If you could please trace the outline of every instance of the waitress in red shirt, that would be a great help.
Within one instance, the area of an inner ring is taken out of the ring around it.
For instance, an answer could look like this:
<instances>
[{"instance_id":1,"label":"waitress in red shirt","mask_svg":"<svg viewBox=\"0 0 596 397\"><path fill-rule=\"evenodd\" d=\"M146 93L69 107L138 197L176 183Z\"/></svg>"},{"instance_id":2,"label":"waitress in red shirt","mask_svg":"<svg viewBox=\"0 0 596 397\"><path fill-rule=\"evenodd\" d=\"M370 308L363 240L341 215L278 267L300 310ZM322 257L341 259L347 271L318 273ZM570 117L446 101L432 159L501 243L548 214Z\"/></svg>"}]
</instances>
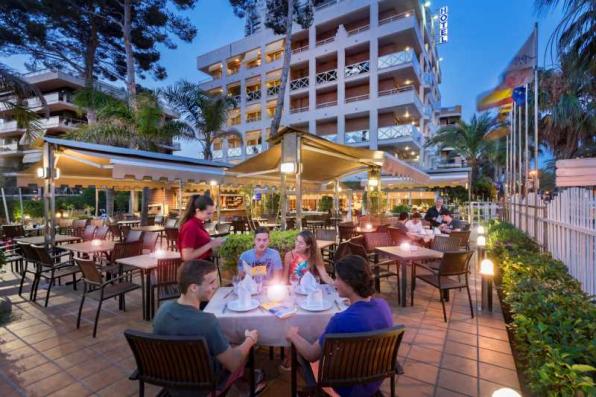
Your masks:
<instances>
[{"instance_id":1,"label":"waitress in red shirt","mask_svg":"<svg viewBox=\"0 0 596 397\"><path fill-rule=\"evenodd\" d=\"M181 220L178 241L178 247L183 261L187 261L195 259L200 259L211 260L212 253L212 249L220 246L224 240L223 238L216 238L212 239L204 226L204 222L210 219L215 210L213 200L207 195L193 195L189 203Z\"/></svg>"}]
</instances>

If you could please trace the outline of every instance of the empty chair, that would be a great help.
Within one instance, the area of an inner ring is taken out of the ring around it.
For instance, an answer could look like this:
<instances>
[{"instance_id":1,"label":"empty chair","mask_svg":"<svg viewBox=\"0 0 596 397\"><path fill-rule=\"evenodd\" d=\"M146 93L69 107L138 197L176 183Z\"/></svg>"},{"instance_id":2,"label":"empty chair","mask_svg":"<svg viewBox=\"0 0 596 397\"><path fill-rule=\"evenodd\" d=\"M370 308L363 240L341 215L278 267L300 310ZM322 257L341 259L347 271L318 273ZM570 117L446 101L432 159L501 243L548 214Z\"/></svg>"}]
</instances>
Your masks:
<instances>
[{"instance_id":1,"label":"empty chair","mask_svg":"<svg viewBox=\"0 0 596 397\"><path fill-rule=\"evenodd\" d=\"M23 225L18 224L20 225L3 225L2 227L2 231L6 239L11 240L15 238L21 237L25 236L25 233Z\"/></svg>"},{"instance_id":2,"label":"empty chair","mask_svg":"<svg viewBox=\"0 0 596 397\"><path fill-rule=\"evenodd\" d=\"M73 220L72 225L72 231L73 235L80 237L82 237L83 233L83 231L87 225L89 220L85 219L76 219L78 220Z\"/></svg>"},{"instance_id":3,"label":"empty chair","mask_svg":"<svg viewBox=\"0 0 596 397\"><path fill-rule=\"evenodd\" d=\"M389 234L393 243L393 245L398 245L402 243L403 242L410 242L410 238L407 234L407 232L398 227L389 227L388 230L389 230Z\"/></svg>"},{"instance_id":4,"label":"empty chair","mask_svg":"<svg viewBox=\"0 0 596 397\"><path fill-rule=\"evenodd\" d=\"M159 233L155 232L144 232L142 238L142 249L143 251L148 250L149 252L153 252L154 251L159 237Z\"/></svg>"},{"instance_id":5,"label":"empty chair","mask_svg":"<svg viewBox=\"0 0 596 397\"><path fill-rule=\"evenodd\" d=\"M335 388L366 384L381 381L386 378L390 377L390 384L391 396L395 396L395 378L399 370L399 366L397 358L398 352L405 330L402 324L391 328L359 333L326 334L321 349L322 355L319 361L315 395L326 395L324 388ZM296 348L292 344L292 364L294 368L298 366ZM292 371L292 384L296 384L296 371Z\"/></svg>"},{"instance_id":6,"label":"empty chair","mask_svg":"<svg viewBox=\"0 0 596 397\"><path fill-rule=\"evenodd\" d=\"M168 250L177 251L177 243L179 231L177 228L165 228L167 247Z\"/></svg>"},{"instance_id":7,"label":"empty chair","mask_svg":"<svg viewBox=\"0 0 596 397\"><path fill-rule=\"evenodd\" d=\"M242 218L234 218L232 222L232 226L234 230L234 233L243 233L248 231L247 225L246 224L246 220Z\"/></svg>"},{"instance_id":8,"label":"empty chair","mask_svg":"<svg viewBox=\"0 0 596 397\"><path fill-rule=\"evenodd\" d=\"M24 256L23 258L22 251L16 245L11 242L0 242L0 254L5 262L11 265L11 271L15 272L15 264L16 266L16 272L21 272L22 271Z\"/></svg>"},{"instance_id":9,"label":"empty chair","mask_svg":"<svg viewBox=\"0 0 596 397\"><path fill-rule=\"evenodd\" d=\"M471 232L470 230L466 231L452 231L449 236L459 239L459 247L462 249L469 250L469 240Z\"/></svg>"},{"instance_id":10,"label":"empty chair","mask_svg":"<svg viewBox=\"0 0 596 397\"><path fill-rule=\"evenodd\" d=\"M187 336L164 336L132 330L126 330L124 334L134 355L137 367L129 379L139 381L139 395L143 397L145 383L165 388L159 395L170 395L168 391L174 392L178 391L198 395L223 396L229 389L217 390L217 381L206 341L203 337ZM251 347L249 358L250 372L254 374L254 352ZM251 388L254 396L254 383ZM227 384L228 389L233 383Z\"/></svg>"},{"instance_id":11,"label":"empty chair","mask_svg":"<svg viewBox=\"0 0 596 397\"><path fill-rule=\"evenodd\" d=\"M175 299L180 296L177 279L177 271L181 264L181 259L177 258L178 259L158 259L156 271L156 282L151 285L151 317L154 316L156 304L158 308L161 301Z\"/></svg>"},{"instance_id":12,"label":"empty chair","mask_svg":"<svg viewBox=\"0 0 596 397\"><path fill-rule=\"evenodd\" d=\"M33 275L33 283L30 290L30 294L29 299L32 300L34 295L37 279L37 274L40 269L38 264L39 260L35 251L30 244L21 243L17 243L23 257L23 265L21 274L21 278L18 295L22 297L22 291L24 283L27 273L28 273ZM29 268L30 263L33 267Z\"/></svg>"},{"instance_id":13,"label":"empty chair","mask_svg":"<svg viewBox=\"0 0 596 397\"><path fill-rule=\"evenodd\" d=\"M85 301L87 297L98 300L98 305L95 317L93 333L93 337L96 337L98 321L103 301L118 296L120 300L120 307L125 311L125 294L141 287L124 279L126 276L113 277L106 281L103 276L96 267L94 262L90 260L75 259L83 275L84 288L78 312L76 328L79 329L82 310Z\"/></svg>"},{"instance_id":14,"label":"empty chair","mask_svg":"<svg viewBox=\"0 0 596 397\"><path fill-rule=\"evenodd\" d=\"M125 242L128 243L139 241L143 240L142 239L143 232L139 230L129 230L125 237Z\"/></svg>"},{"instance_id":15,"label":"empty chair","mask_svg":"<svg viewBox=\"0 0 596 397\"><path fill-rule=\"evenodd\" d=\"M145 226L151 226L155 225L155 218L154 216L151 216L147 217L147 218Z\"/></svg>"},{"instance_id":16,"label":"empty chair","mask_svg":"<svg viewBox=\"0 0 596 397\"><path fill-rule=\"evenodd\" d=\"M340 223L338 226L339 238L339 242L340 242L351 239L353 236L354 238L355 230L355 226L354 224L350 222L345 222L347 223Z\"/></svg>"},{"instance_id":17,"label":"empty chair","mask_svg":"<svg viewBox=\"0 0 596 397\"><path fill-rule=\"evenodd\" d=\"M156 215L154 218L154 224L157 225L163 225L164 223L164 217L161 215Z\"/></svg>"},{"instance_id":18,"label":"empty chair","mask_svg":"<svg viewBox=\"0 0 596 397\"><path fill-rule=\"evenodd\" d=\"M416 278L427 283L440 290L439 296L441 301L445 323L447 319L444 301L444 292L454 289L466 288L468 296L472 319L474 315L468 280L469 266L470 259L474 252L462 251L456 252L445 252L439 266L437 271L430 274L426 274L416 275L416 266L412 266L412 287ZM411 303L414 304L414 287L411 290Z\"/></svg>"},{"instance_id":19,"label":"empty chair","mask_svg":"<svg viewBox=\"0 0 596 397\"><path fill-rule=\"evenodd\" d=\"M94 238L97 239L105 240L110 229L109 226L105 225L101 225L103 226L99 226L95 231L95 233Z\"/></svg>"},{"instance_id":20,"label":"empty chair","mask_svg":"<svg viewBox=\"0 0 596 397\"><path fill-rule=\"evenodd\" d=\"M293 218L287 218L286 221L286 228L287 230L291 230L295 229L295 219Z\"/></svg>"},{"instance_id":21,"label":"empty chair","mask_svg":"<svg viewBox=\"0 0 596 397\"><path fill-rule=\"evenodd\" d=\"M88 241L93 239L95 234L96 228L96 226L92 225L87 225L83 230L81 236L84 241Z\"/></svg>"},{"instance_id":22,"label":"empty chair","mask_svg":"<svg viewBox=\"0 0 596 397\"><path fill-rule=\"evenodd\" d=\"M33 301L37 300L36 299L39 282L42 277L48 279L49 284L48 284L44 306L47 307L48 305L51 289L57 279L68 276L72 276L73 285L73 289L76 289L76 274L80 272L79 268L74 263L69 252L59 252L59 251L50 253L49 249L45 246L32 245L33 250L35 251L39 266L37 268L34 281ZM66 261L62 261L62 258L69 256Z\"/></svg>"},{"instance_id":23,"label":"empty chair","mask_svg":"<svg viewBox=\"0 0 596 397\"><path fill-rule=\"evenodd\" d=\"M439 235L434 237L431 243L431 249L438 251L444 252L451 251L455 251L459 250L460 239L454 236L441 236Z\"/></svg>"},{"instance_id":24,"label":"empty chair","mask_svg":"<svg viewBox=\"0 0 596 397\"><path fill-rule=\"evenodd\" d=\"M165 228L176 228L178 220L175 218L168 218L165 223Z\"/></svg>"},{"instance_id":25,"label":"empty chair","mask_svg":"<svg viewBox=\"0 0 596 397\"><path fill-rule=\"evenodd\" d=\"M110 232L112 240L115 241L122 241L122 235L120 227L118 224L110 224L109 227Z\"/></svg>"},{"instance_id":26,"label":"empty chair","mask_svg":"<svg viewBox=\"0 0 596 397\"><path fill-rule=\"evenodd\" d=\"M329 229L317 228L315 231L315 235L317 240L336 241L337 241L337 231L334 229Z\"/></svg>"}]
</instances>

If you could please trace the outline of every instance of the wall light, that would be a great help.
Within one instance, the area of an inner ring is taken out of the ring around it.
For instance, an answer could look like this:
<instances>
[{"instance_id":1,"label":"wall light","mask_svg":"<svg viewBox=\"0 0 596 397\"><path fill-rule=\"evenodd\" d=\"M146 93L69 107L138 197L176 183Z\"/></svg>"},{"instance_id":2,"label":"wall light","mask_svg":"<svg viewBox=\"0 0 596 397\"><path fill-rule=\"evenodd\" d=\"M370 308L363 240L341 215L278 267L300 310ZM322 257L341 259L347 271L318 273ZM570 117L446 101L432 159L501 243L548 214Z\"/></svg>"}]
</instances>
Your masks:
<instances>
[{"instance_id":1,"label":"wall light","mask_svg":"<svg viewBox=\"0 0 596 397\"><path fill-rule=\"evenodd\" d=\"M280 170L282 173L287 174L292 174L296 172L296 164L293 162L284 162L286 163L281 163Z\"/></svg>"},{"instance_id":2,"label":"wall light","mask_svg":"<svg viewBox=\"0 0 596 397\"><path fill-rule=\"evenodd\" d=\"M478 236L479 235L483 235L485 234L485 230L484 226L480 225L479 225L477 229Z\"/></svg>"},{"instance_id":3,"label":"wall light","mask_svg":"<svg viewBox=\"0 0 596 397\"><path fill-rule=\"evenodd\" d=\"M370 178L368 181L368 186L373 187L377 187L379 184L379 180L375 178Z\"/></svg>"},{"instance_id":4,"label":"wall light","mask_svg":"<svg viewBox=\"0 0 596 397\"><path fill-rule=\"evenodd\" d=\"M36 171L37 177L45 179L47 175L46 168L44 167L38 167Z\"/></svg>"},{"instance_id":5,"label":"wall light","mask_svg":"<svg viewBox=\"0 0 596 397\"><path fill-rule=\"evenodd\" d=\"M494 276L494 263L489 259L483 259L480 264L480 274L484 276Z\"/></svg>"},{"instance_id":6,"label":"wall light","mask_svg":"<svg viewBox=\"0 0 596 397\"><path fill-rule=\"evenodd\" d=\"M516 391L510 388L501 388L496 390L492 393L492 397L521 397L521 395Z\"/></svg>"},{"instance_id":7,"label":"wall light","mask_svg":"<svg viewBox=\"0 0 596 397\"><path fill-rule=\"evenodd\" d=\"M218 185L218 182L216 180L212 180L209 182L210 186L214 187Z\"/></svg>"}]
</instances>

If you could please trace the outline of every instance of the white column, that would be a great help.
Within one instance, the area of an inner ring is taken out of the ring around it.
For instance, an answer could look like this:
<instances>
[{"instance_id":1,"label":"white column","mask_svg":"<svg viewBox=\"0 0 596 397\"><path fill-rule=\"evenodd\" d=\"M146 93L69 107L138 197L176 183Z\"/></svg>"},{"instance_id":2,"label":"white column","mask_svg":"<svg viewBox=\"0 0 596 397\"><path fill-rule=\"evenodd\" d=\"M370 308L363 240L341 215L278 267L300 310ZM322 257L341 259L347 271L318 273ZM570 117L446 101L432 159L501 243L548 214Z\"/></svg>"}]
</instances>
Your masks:
<instances>
[{"instance_id":1,"label":"white column","mask_svg":"<svg viewBox=\"0 0 596 397\"><path fill-rule=\"evenodd\" d=\"M372 1L370 8L370 34L371 40L369 46L369 66L370 70L369 75L369 97L371 101L378 97L378 76L377 72L378 68L378 40L377 36L378 24L378 1Z\"/></svg>"},{"instance_id":2,"label":"white column","mask_svg":"<svg viewBox=\"0 0 596 397\"><path fill-rule=\"evenodd\" d=\"M339 143L343 144L345 140L345 117L343 113L337 115L337 137L336 142Z\"/></svg>"},{"instance_id":3,"label":"white column","mask_svg":"<svg viewBox=\"0 0 596 397\"><path fill-rule=\"evenodd\" d=\"M376 107L375 107L370 110L369 115L369 141L370 139L369 148L372 150L378 150L378 111Z\"/></svg>"}]
</instances>

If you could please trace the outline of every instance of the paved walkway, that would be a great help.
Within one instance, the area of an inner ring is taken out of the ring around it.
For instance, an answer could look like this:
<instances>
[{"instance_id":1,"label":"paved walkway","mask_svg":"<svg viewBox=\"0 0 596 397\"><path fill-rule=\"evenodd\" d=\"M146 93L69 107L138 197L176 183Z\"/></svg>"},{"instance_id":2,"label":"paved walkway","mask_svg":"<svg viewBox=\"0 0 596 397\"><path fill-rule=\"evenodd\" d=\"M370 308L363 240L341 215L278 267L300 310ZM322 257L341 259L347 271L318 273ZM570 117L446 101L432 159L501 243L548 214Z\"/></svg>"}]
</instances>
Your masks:
<instances>
[{"instance_id":1,"label":"paved walkway","mask_svg":"<svg viewBox=\"0 0 596 397\"><path fill-rule=\"evenodd\" d=\"M84 310L81 330L75 328L80 292L66 286L53 288L48 309L43 307L44 290L39 291L37 303L32 303L18 296L18 279L11 272L0 274L0 296L9 296L13 303L13 321L0 329L0 396L84 396L88 395L111 396L137 396L137 382L128 381L128 377L135 367L134 360L122 333L128 328L150 331L150 324L141 319L140 291L127 295L126 313L119 312L115 301L104 301L97 338L91 337L96 302L89 301ZM495 303L494 313L479 312L480 286L474 273L472 294L476 316L471 319L466 292L454 290L448 308L448 323L443 322L441 306L437 291L419 281L413 307L402 308L397 305L395 285L387 282L382 285L383 297L391 304L395 322L406 324L407 330L398 356L406 374L398 376L397 393L400 397L415 396L491 396L493 391L502 387L509 387L519 390L518 379L497 297L492 298ZM264 367L268 378L272 380L264 396L289 396L289 375L277 371L279 360L270 361L264 348L258 355L258 366ZM156 395L157 388L147 386L147 395ZM385 382L381 388L388 396L389 382Z\"/></svg>"}]
</instances>

